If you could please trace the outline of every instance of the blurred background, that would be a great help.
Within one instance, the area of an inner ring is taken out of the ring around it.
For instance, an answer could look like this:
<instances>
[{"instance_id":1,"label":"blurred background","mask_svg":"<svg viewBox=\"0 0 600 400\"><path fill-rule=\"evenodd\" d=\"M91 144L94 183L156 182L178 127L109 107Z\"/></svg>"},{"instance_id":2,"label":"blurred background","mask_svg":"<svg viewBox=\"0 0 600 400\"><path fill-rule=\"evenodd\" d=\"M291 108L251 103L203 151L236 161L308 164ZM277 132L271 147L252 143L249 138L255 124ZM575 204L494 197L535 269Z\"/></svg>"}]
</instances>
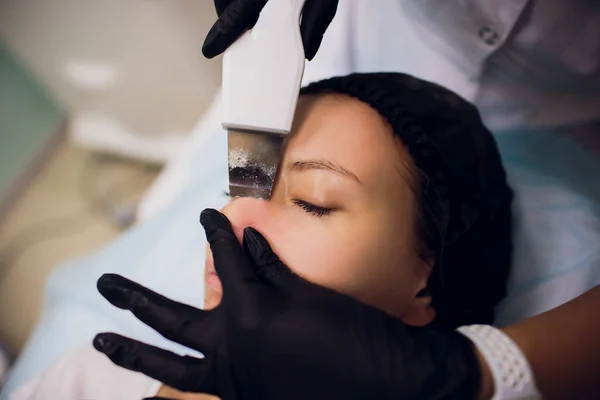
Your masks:
<instances>
[{"instance_id":1,"label":"blurred background","mask_svg":"<svg viewBox=\"0 0 600 400\"><path fill-rule=\"evenodd\" d=\"M87 253L107 243L135 221L137 204L164 164L174 154L208 105L220 84L220 60L204 60L200 50L204 36L216 18L212 0L161 1L156 0L0 0L0 343L0 377L2 373L2 352L16 357L38 317L44 282L50 270L63 260Z\"/></svg>"}]
</instances>

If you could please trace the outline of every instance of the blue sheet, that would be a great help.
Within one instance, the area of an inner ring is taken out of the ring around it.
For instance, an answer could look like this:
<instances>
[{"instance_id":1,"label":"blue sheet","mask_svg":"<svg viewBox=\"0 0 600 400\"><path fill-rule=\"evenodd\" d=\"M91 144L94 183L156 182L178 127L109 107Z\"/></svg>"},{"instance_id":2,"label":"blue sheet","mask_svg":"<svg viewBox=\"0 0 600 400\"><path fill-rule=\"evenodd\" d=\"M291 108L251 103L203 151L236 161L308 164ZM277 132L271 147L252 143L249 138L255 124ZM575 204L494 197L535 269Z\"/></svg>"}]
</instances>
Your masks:
<instances>
[{"instance_id":1,"label":"blue sheet","mask_svg":"<svg viewBox=\"0 0 600 400\"><path fill-rule=\"evenodd\" d=\"M189 167L198 173L189 176L186 183L187 190L167 209L146 222L129 230L109 245L87 256L69 261L57 268L50 276L46 285L43 306L40 319L15 365L0 396L0 400L5 400L12 391L50 366L64 355L75 349L90 344L94 336L101 331L114 331L182 353L191 352L166 340L126 312L113 307L100 296L96 289L96 280L105 272L115 272L137 281L176 300L199 307L203 305L204 290L203 277L206 243L204 232L199 222L199 213L206 207L221 208L228 202L227 191L226 135L214 135L209 138L203 151Z\"/></svg>"},{"instance_id":2,"label":"blue sheet","mask_svg":"<svg viewBox=\"0 0 600 400\"><path fill-rule=\"evenodd\" d=\"M516 193L514 211L516 224L514 233L515 253L508 289L508 296L497 309L496 325L503 326L553 308L600 284L600 155L584 148L566 137L545 130L529 130L504 132L496 136L510 182ZM600 135L600 125L596 124L597 130L591 134Z\"/></svg>"}]
</instances>

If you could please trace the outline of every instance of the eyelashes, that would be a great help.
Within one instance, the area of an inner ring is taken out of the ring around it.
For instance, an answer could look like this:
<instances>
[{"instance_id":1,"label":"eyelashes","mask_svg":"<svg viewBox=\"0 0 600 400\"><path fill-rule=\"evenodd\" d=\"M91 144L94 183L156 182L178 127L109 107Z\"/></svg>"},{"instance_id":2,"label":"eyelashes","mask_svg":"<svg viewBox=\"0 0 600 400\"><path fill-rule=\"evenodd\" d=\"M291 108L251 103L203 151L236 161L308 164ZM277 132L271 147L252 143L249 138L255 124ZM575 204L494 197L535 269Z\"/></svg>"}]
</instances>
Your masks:
<instances>
[{"instance_id":1,"label":"eyelashes","mask_svg":"<svg viewBox=\"0 0 600 400\"><path fill-rule=\"evenodd\" d=\"M298 199L292 199L293 203L304 210L304 211L317 217L321 217L330 214L334 209L317 206L302 200Z\"/></svg>"}]
</instances>

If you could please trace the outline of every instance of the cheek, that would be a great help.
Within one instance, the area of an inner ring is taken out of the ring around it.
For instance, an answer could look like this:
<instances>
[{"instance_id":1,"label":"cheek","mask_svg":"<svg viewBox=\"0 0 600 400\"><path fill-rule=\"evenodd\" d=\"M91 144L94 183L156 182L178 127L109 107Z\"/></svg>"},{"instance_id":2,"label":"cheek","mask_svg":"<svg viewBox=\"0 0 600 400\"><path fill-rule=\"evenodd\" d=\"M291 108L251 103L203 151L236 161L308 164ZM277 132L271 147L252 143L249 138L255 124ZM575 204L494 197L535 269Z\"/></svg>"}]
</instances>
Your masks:
<instances>
[{"instance_id":1,"label":"cheek","mask_svg":"<svg viewBox=\"0 0 600 400\"><path fill-rule=\"evenodd\" d=\"M236 199L221 211L230 219L238 240L242 241L244 228L248 226L254 227L266 237L275 252L289 268L305 279L348 295L395 315L401 312L411 292L412 260L408 243L408 232L397 227L390 228L389 215L383 214L380 218L372 213L357 213L327 216L319 218L311 216L296 207L276 202L267 202L250 199ZM221 297L207 292L206 307L217 305Z\"/></svg>"},{"instance_id":2,"label":"cheek","mask_svg":"<svg viewBox=\"0 0 600 400\"><path fill-rule=\"evenodd\" d=\"M351 296L395 315L399 315L407 303L410 292L410 262L403 262L405 255L382 230L370 228L374 226L373 221L354 220L350 222L341 219L336 222L317 219L311 222L311 218L298 218L294 225L283 226L272 242L273 247L281 258L295 273L308 280Z\"/></svg>"},{"instance_id":3,"label":"cheek","mask_svg":"<svg viewBox=\"0 0 600 400\"><path fill-rule=\"evenodd\" d=\"M337 230L323 218L317 218L309 215L295 206L282 206L271 209L272 217L261 223L261 227L256 227L266 238L275 252L285 264L298 275L312 282L344 292L350 286L349 281L353 280L356 261L356 255L337 250L347 248L348 242L348 237Z\"/></svg>"}]
</instances>

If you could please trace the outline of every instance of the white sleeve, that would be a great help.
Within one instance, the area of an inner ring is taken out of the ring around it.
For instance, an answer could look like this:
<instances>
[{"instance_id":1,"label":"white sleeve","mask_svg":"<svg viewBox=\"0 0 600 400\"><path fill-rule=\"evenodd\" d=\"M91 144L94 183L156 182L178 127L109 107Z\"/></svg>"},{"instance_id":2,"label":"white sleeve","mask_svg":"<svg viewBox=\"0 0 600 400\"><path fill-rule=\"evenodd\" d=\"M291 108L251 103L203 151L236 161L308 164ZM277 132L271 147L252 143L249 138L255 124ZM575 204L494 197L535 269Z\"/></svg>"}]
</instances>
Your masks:
<instances>
[{"instance_id":1,"label":"white sleeve","mask_svg":"<svg viewBox=\"0 0 600 400\"><path fill-rule=\"evenodd\" d=\"M56 364L44 372L20 387L10 396L10 400L45 400L50 399L73 400L91 399L96 400L138 400L156 395L160 387L161 383L138 373L123 369L115 365L103 354L97 351L92 346L87 346L65 356Z\"/></svg>"}]
</instances>

